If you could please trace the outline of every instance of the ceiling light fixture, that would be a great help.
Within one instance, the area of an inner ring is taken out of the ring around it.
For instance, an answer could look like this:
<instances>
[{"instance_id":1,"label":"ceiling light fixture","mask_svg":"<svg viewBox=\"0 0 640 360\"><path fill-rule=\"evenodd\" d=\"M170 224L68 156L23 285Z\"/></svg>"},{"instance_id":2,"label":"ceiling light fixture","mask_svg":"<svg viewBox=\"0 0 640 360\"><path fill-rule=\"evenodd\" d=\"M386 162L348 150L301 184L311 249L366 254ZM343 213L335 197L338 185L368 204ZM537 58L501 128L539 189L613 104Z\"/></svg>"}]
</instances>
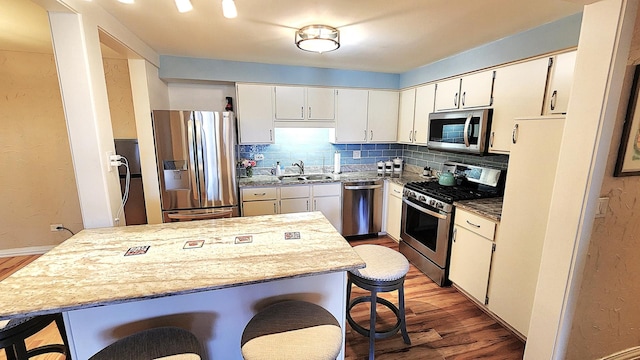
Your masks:
<instances>
[{"instance_id":1,"label":"ceiling light fixture","mask_svg":"<svg viewBox=\"0 0 640 360\"><path fill-rule=\"evenodd\" d=\"M322 53L332 51L337 49L340 47L339 34L339 30L335 28L325 25L308 25L295 32L295 42L298 48L306 51Z\"/></svg>"},{"instance_id":2,"label":"ceiling light fixture","mask_svg":"<svg viewBox=\"0 0 640 360\"><path fill-rule=\"evenodd\" d=\"M134 0L117 0L120 2L126 4L133 4L134 2Z\"/></svg>"},{"instance_id":3,"label":"ceiling light fixture","mask_svg":"<svg viewBox=\"0 0 640 360\"><path fill-rule=\"evenodd\" d=\"M178 10L181 13L187 12L192 10L194 8L193 7L190 0L175 0L175 3Z\"/></svg>"},{"instance_id":4,"label":"ceiling light fixture","mask_svg":"<svg viewBox=\"0 0 640 360\"><path fill-rule=\"evenodd\" d=\"M236 18L237 16L237 11L234 0L222 0L222 4L223 16L226 18Z\"/></svg>"}]
</instances>

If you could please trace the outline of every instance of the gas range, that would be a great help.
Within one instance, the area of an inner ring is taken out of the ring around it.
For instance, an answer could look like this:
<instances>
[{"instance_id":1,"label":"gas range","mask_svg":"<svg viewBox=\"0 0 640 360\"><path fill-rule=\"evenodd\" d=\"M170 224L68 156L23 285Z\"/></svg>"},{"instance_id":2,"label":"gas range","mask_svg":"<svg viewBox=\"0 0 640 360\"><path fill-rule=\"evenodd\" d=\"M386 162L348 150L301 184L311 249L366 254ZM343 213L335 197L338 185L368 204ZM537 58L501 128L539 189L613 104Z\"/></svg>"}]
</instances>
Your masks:
<instances>
[{"instance_id":1,"label":"gas range","mask_svg":"<svg viewBox=\"0 0 640 360\"><path fill-rule=\"evenodd\" d=\"M432 181L413 182L407 183L404 187L404 197L416 203L419 203L447 213L451 213L453 208L453 201L480 199L500 196L502 192L501 170L458 163L446 163L443 167L443 172L450 172L454 174L456 178L456 185L452 186L447 186L439 184L436 177Z\"/></svg>"}]
</instances>

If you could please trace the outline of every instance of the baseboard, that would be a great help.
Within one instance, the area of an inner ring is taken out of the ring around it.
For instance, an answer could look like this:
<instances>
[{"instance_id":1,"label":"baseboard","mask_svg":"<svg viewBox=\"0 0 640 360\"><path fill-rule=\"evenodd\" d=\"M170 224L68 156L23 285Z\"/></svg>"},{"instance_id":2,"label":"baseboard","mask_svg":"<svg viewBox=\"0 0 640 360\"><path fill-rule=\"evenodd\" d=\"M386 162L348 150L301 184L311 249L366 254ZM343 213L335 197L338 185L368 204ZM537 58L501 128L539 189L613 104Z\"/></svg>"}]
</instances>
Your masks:
<instances>
[{"instance_id":1,"label":"baseboard","mask_svg":"<svg viewBox=\"0 0 640 360\"><path fill-rule=\"evenodd\" d=\"M8 249L0 250L0 258L5 257L11 257L31 255L42 254L46 253L54 247L54 244L49 246L44 246L30 247L20 248Z\"/></svg>"}]
</instances>

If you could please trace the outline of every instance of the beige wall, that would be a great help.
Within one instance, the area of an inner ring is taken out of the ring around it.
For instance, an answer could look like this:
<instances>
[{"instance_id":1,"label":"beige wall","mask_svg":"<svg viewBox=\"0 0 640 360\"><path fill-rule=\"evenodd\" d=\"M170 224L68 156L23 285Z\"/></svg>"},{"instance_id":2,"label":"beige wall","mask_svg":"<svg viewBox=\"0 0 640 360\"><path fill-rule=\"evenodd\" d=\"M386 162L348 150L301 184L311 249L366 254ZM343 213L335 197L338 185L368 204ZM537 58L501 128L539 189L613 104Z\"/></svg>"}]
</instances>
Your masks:
<instances>
[{"instance_id":1,"label":"beige wall","mask_svg":"<svg viewBox=\"0 0 640 360\"><path fill-rule=\"evenodd\" d=\"M128 59L110 59L104 58L103 61L111 119L114 139L137 139L135 118L129 74Z\"/></svg>"},{"instance_id":2,"label":"beige wall","mask_svg":"<svg viewBox=\"0 0 640 360\"><path fill-rule=\"evenodd\" d=\"M640 280L640 222L637 214L640 212L640 176L613 177L626 111L634 70L633 66L628 66L622 95L601 192L601 196L610 198L606 216L595 220L588 251L583 278L568 345L567 359L572 360L595 359L623 349L639 345L640 331ZM636 64L640 61L640 22L636 19L636 23L629 63Z\"/></svg>"},{"instance_id":3,"label":"beige wall","mask_svg":"<svg viewBox=\"0 0 640 360\"><path fill-rule=\"evenodd\" d=\"M76 186L55 63L52 55L5 51L0 51L0 113L0 165L3 169L0 173L0 196L2 200L0 208L0 250L56 245L70 236L68 232L50 232L50 224L61 223L75 232L83 228Z\"/></svg>"}]
</instances>

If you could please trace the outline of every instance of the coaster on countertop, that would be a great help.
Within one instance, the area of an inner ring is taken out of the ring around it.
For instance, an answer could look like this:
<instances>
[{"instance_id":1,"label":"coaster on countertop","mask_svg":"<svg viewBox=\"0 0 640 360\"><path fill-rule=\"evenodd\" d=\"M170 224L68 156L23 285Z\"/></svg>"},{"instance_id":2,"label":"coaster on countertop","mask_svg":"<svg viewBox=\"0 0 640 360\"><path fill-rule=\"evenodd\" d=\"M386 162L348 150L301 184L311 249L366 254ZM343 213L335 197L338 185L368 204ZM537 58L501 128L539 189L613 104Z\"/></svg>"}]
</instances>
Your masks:
<instances>
[{"instance_id":1,"label":"coaster on countertop","mask_svg":"<svg viewBox=\"0 0 640 360\"><path fill-rule=\"evenodd\" d=\"M150 247L151 246L136 246L128 249L124 256L138 255L146 253Z\"/></svg>"},{"instance_id":2,"label":"coaster on countertop","mask_svg":"<svg viewBox=\"0 0 640 360\"><path fill-rule=\"evenodd\" d=\"M286 241L287 240L300 239L300 232L285 232L284 236Z\"/></svg>"},{"instance_id":3,"label":"coaster on countertop","mask_svg":"<svg viewBox=\"0 0 640 360\"><path fill-rule=\"evenodd\" d=\"M204 241L205 240L194 240L192 241L188 241L184 243L183 249L188 249L199 248L203 247Z\"/></svg>"},{"instance_id":4,"label":"coaster on countertop","mask_svg":"<svg viewBox=\"0 0 640 360\"><path fill-rule=\"evenodd\" d=\"M252 240L252 235L245 235L243 236L236 236L235 239L235 244L238 244L251 243L253 239Z\"/></svg>"}]
</instances>

